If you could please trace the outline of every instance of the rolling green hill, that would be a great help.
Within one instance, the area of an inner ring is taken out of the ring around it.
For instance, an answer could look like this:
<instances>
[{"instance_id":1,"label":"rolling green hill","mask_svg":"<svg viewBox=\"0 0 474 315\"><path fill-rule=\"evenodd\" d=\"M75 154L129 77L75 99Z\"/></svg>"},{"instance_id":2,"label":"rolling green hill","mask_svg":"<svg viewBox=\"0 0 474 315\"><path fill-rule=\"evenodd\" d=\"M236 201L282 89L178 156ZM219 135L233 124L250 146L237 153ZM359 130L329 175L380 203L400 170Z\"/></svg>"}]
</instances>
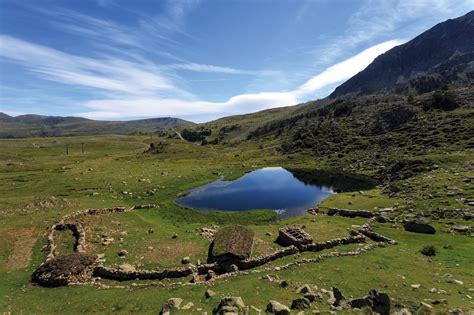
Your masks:
<instances>
[{"instance_id":1,"label":"rolling green hill","mask_svg":"<svg viewBox=\"0 0 474 315\"><path fill-rule=\"evenodd\" d=\"M43 116L39 115L24 115L12 117L0 112L0 138L36 137L59 136L77 136L107 134L121 134L144 133L155 132L163 129L191 127L194 123L180 119L174 118L160 118L126 121L99 121L76 117Z\"/></svg>"}]
</instances>

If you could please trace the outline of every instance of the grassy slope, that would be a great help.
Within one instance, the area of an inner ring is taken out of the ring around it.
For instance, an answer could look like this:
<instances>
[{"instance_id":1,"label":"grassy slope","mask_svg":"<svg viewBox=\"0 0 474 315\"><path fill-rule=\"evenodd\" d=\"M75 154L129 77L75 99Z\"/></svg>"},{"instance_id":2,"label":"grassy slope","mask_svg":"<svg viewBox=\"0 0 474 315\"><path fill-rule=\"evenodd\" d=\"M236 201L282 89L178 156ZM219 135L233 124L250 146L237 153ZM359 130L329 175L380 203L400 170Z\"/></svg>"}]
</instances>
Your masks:
<instances>
[{"instance_id":1,"label":"grassy slope","mask_svg":"<svg viewBox=\"0 0 474 315\"><path fill-rule=\"evenodd\" d=\"M173 128L182 128L194 126L194 123L176 118L166 118L148 119L129 121L99 121L73 117L51 117L30 115L13 118L4 118L0 117L0 138L14 137L12 138L47 136L84 136L89 135L112 134L151 133L149 132L155 132L160 129Z\"/></svg>"},{"instance_id":2,"label":"grassy slope","mask_svg":"<svg viewBox=\"0 0 474 315\"><path fill-rule=\"evenodd\" d=\"M255 143L247 143L235 148L216 146L202 147L175 140L161 140L166 144L164 153L153 155L141 153L147 148L147 139L142 137L103 137L12 140L0 140L0 236L3 241L0 247L0 309L4 311L36 313L56 313L61 310L71 313L88 312L158 312L168 297L180 297L195 304L194 313L199 308L210 311L223 295L241 295L246 303L263 309L270 298L288 304L296 297L295 288L302 283L311 283L327 289L336 284L347 296L363 296L372 288L387 291L396 302L415 307L424 299L446 298L449 304L436 306L440 311L457 306L467 309L473 308L468 289L473 287L474 246L469 237L450 234L446 219L435 223L440 232L432 237L405 232L396 226L381 225L376 229L399 241L399 245L378 249L359 257L329 259L317 264L309 264L276 273L290 282L290 288L282 289L258 278L265 273L242 276L228 281L219 282L211 288L218 294L210 300L204 300L204 285L187 286L176 289L150 288L100 290L89 287L46 289L28 285L31 272L46 258L41 248L45 243L44 230L66 213L82 208L153 203L159 204L160 208L86 219L90 253L104 253L109 265L127 262L144 268L173 266L179 263L182 257L190 255L192 261L205 260L209 242L197 234L196 228L213 225L244 224L256 232L255 254L266 253L278 248L266 232L277 234L278 227L288 224L304 224L316 241L347 235L346 229L353 224L363 224L364 220L305 216L271 223L272 213L253 211L241 213L203 213L177 206L173 201L177 194L216 179L222 174L229 178L234 178L253 168L262 166L325 167L327 163L303 154L296 154L290 159L283 155L274 155L273 142L267 141L262 149ZM402 183L412 185L411 194L391 199L377 189L360 194L346 193L332 196L324 202L325 206L365 209L398 205L418 211L431 207L460 207L453 197L443 197L426 200L414 197L419 193L424 195L438 190L437 185L456 185L462 189L465 196L472 198L472 188L461 179L474 176L472 168L462 166L474 157L468 150L440 156L429 156L441 166L431 174L423 173ZM418 252L424 245L435 245L441 252L430 262ZM102 233L112 236L117 240L122 236L123 242L104 247L99 243ZM442 276L447 273L464 282L463 286L449 283ZM125 259L117 259L116 252L123 247L130 253ZM442 288L448 292L444 295L428 293L430 287ZM69 157L64 154L64 141L71 141ZM86 155L80 155L79 142L86 142ZM60 250L70 251L66 234ZM315 303L313 307L327 311L327 303ZM295 260L289 257L272 264L278 265ZM425 187L428 174L436 185ZM410 289L410 284L422 284L419 290ZM44 196L47 202L33 201L37 196ZM350 250L358 245L350 245L338 250ZM152 235L147 232L151 227L156 231ZM451 245L452 249L442 249L445 244ZM306 253L301 257L311 257L315 254ZM175 233L179 234L177 240L170 237ZM41 144L42 148L34 147L32 143ZM124 195L123 190L134 194ZM49 196L57 196L52 202Z\"/></svg>"}]
</instances>

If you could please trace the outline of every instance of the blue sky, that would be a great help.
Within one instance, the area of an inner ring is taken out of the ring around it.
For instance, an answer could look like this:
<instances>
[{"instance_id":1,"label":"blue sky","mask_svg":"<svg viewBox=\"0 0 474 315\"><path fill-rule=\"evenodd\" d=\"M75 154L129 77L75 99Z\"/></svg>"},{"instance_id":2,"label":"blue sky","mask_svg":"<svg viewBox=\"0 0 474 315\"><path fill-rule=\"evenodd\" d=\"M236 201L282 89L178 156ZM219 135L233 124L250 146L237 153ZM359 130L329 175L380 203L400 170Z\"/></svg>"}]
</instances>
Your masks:
<instances>
[{"instance_id":1,"label":"blue sky","mask_svg":"<svg viewBox=\"0 0 474 315\"><path fill-rule=\"evenodd\" d=\"M272 0L175 0L171 1L133 0L23 0L0 0L0 111L13 115L29 113L48 115L75 115L94 119L123 120L151 117L173 116L196 121L204 121L228 115L252 112L268 108L290 105L327 96L338 85L367 66L377 55L414 37L439 22L465 14L474 8L474 0Z\"/></svg>"}]
</instances>

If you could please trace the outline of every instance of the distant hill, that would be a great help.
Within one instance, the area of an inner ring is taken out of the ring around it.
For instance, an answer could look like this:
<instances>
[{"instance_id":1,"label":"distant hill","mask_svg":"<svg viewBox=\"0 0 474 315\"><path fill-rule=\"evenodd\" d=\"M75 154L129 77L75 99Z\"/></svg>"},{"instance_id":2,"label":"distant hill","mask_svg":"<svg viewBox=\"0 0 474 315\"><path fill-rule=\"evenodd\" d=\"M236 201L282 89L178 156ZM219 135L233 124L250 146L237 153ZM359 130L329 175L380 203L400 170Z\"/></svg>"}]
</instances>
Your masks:
<instances>
[{"instance_id":1,"label":"distant hill","mask_svg":"<svg viewBox=\"0 0 474 315\"><path fill-rule=\"evenodd\" d=\"M338 87L329 97L334 98L347 95L369 94L373 92L390 89L396 92L410 92L423 93L437 89L447 84L458 84L474 83L474 10L464 16L446 21L438 24L405 44L396 47L379 56L365 69Z\"/></svg>"},{"instance_id":2,"label":"distant hill","mask_svg":"<svg viewBox=\"0 0 474 315\"><path fill-rule=\"evenodd\" d=\"M0 138L34 137L57 136L76 136L106 134L119 134L146 133L171 128L182 128L191 127L195 124L185 120L174 118L158 118L128 121L100 121L77 117L44 116L38 115L22 115L15 118L0 112Z\"/></svg>"}]
</instances>

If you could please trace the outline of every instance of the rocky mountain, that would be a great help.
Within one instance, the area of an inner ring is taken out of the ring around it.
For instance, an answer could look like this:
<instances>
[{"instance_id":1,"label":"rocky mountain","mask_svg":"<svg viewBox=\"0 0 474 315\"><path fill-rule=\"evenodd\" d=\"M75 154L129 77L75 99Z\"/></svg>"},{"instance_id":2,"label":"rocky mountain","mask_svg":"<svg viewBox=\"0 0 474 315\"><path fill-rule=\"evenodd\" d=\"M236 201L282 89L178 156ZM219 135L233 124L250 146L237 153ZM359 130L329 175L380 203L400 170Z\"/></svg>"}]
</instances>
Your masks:
<instances>
[{"instance_id":1,"label":"rocky mountain","mask_svg":"<svg viewBox=\"0 0 474 315\"><path fill-rule=\"evenodd\" d=\"M76 136L87 135L145 133L172 128L181 128L192 127L194 123L180 119L174 118L158 118L128 121L100 121L77 117L44 116L38 115L22 115L15 118L0 112L0 138L30 137L53 136Z\"/></svg>"},{"instance_id":2,"label":"rocky mountain","mask_svg":"<svg viewBox=\"0 0 474 315\"><path fill-rule=\"evenodd\" d=\"M474 10L464 16L446 21L438 24L405 44L395 47L378 57L365 69L338 87L329 97L334 98L346 95L357 95L370 93L383 90L393 90L397 92L403 92L422 93L435 90L447 84L474 84Z\"/></svg>"}]
</instances>

